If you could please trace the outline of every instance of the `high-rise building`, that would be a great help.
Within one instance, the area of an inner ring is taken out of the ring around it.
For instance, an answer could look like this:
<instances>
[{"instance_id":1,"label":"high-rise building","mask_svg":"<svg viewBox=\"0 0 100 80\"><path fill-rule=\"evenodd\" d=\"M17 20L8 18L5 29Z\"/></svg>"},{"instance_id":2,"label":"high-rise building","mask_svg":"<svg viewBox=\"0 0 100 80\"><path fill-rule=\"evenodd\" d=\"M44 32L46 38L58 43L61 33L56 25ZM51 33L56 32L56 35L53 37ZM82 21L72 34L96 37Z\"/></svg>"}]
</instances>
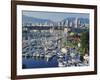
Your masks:
<instances>
[{"instance_id":1,"label":"high-rise building","mask_svg":"<svg viewBox=\"0 0 100 80\"><path fill-rule=\"evenodd\" d=\"M78 18L75 18L75 23L74 24L75 26L73 27L77 28L78 26Z\"/></svg>"},{"instance_id":2,"label":"high-rise building","mask_svg":"<svg viewBox=\"0 0 100 80\"><path fill-rule=\"evenodd\" d=\"M68 22L70 21L66 20L65 24L66 28L68 26Z\"/></svg>"}]
</instances>

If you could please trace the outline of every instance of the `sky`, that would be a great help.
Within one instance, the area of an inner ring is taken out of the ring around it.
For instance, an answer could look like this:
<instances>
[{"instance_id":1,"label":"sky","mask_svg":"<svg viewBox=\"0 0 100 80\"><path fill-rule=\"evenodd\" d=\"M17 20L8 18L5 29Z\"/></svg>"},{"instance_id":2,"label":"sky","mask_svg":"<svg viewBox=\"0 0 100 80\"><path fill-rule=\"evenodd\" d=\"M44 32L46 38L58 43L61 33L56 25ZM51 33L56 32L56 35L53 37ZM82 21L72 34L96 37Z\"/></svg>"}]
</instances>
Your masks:
<instances>
[{"instance_id":1,"label":"sky","mask_svg":"<svg viewBox=\"0 0 100 80\"><path fill-rule=\"evenodd\" d=\"M57 22L62 20L68 17L72 17L83 18L89 18L89 14L87 13L74 13L60 12L50 12L36 11L22 11L22 15L26 15L26 16L38 18L43 19L47 19Z\"/></svg>"}]
</instances>

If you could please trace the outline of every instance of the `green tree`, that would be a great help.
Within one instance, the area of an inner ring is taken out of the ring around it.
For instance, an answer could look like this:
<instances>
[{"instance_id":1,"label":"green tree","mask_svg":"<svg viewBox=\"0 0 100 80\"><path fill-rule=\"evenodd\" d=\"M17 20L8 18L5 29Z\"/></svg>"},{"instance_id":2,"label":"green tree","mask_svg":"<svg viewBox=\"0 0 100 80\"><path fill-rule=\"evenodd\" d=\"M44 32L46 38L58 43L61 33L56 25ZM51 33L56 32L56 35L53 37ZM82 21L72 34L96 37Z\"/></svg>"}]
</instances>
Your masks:
<instances>
[{"instance_id":1,"label":"green tree","mask_svg":"<svg viewBox=\"0 0 100 80\"><path fill-rule=\"evenodd\" d=\"M89 49L89 31L88 30L84 32L83 32L81 36L81 49L83 54L86 53L88 53Z\"/></svg>"}]
</instances>

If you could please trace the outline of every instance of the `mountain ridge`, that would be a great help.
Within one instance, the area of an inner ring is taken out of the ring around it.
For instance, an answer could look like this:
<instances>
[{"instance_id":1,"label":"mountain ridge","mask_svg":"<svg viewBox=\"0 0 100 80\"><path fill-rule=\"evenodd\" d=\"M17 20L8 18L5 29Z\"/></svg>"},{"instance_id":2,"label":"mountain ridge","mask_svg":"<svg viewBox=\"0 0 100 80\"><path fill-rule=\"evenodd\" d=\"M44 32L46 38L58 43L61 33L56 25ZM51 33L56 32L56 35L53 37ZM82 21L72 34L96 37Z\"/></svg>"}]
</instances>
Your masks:
<instances>
[{"instance_id":1,"label":"mountain ridge","mask_svg":"<svg viewBox=\"0 0 100 80\"><path fill-rule=\"evenodd\" d=\"M23 24L28 23L34 23L32 24L37 23L47 23L51 24L49 23L56 24L60 22L63 22L67 20L71 22L75 20L75 17L68 17L58 22L55 22L51 20L47 19L43 19L39 18L31 17L24 15L22 15L22 22ZM78 21L79 19L81 23L84 23L89 24L89 19L87 18L78 18Z\"/></svg>"}]
</instances>

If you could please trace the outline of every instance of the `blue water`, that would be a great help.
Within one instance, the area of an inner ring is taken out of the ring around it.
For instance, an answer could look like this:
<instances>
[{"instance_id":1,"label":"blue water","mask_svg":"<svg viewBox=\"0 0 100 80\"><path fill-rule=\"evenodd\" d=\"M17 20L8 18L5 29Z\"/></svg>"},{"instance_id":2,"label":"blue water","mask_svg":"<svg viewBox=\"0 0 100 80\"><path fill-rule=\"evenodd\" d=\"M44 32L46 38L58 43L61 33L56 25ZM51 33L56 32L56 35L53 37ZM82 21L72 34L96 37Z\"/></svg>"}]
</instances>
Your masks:
<instances>
[{"instance_id":1,"label":"blue water","mask_svg":"<svg viewBox=\"0 0 100 80\"><path fill-rule=\"evenodd\" d=\"M48 61L48 62L44 59L40 59L38 58L36 59L30 58L27 59L23 58L22 61L23 66L24 64L23 69L39 68L45 68L54 67L58 67L57 57L53 57L53 58Z\"/></svg>"}]
</instances>

